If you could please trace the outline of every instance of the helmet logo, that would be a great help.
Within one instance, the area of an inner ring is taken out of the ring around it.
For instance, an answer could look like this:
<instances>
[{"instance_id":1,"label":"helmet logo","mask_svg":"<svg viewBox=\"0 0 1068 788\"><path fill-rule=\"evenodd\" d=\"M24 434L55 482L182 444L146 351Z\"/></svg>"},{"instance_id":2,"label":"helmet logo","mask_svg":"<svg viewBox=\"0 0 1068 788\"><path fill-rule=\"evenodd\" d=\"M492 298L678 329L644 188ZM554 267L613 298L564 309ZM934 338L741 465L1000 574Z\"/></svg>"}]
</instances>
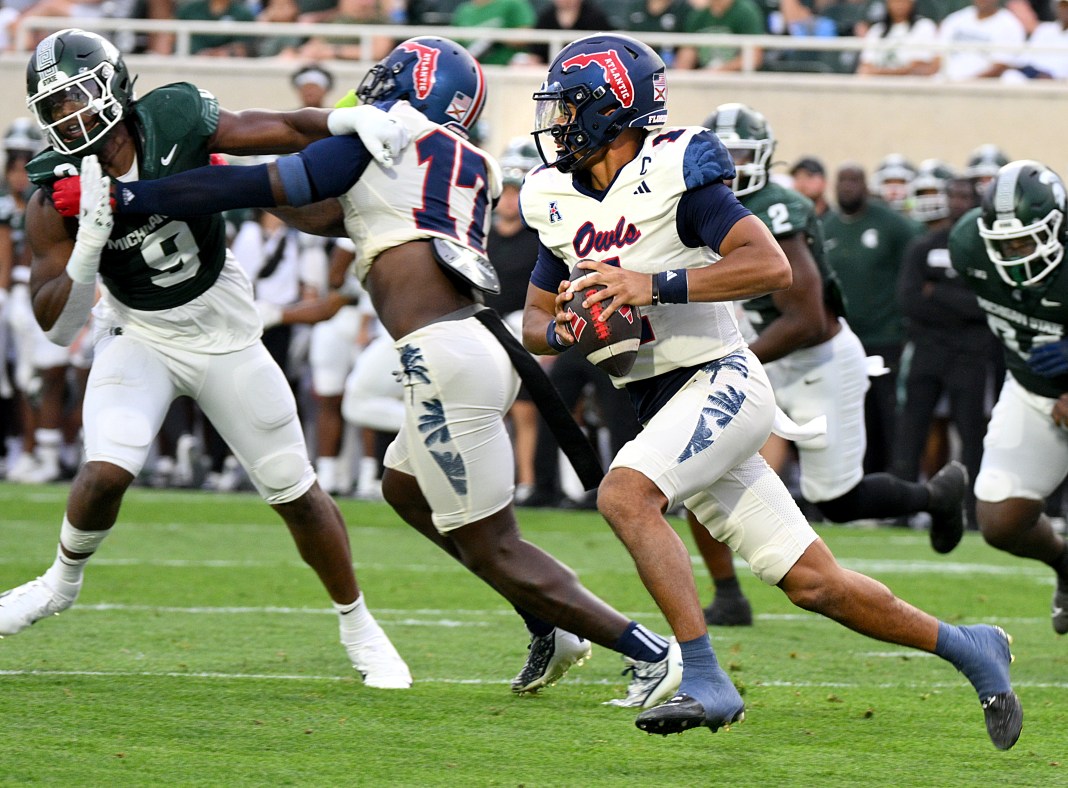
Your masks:
<instances>
[{"instance_id":1,"label":"helmet logo","mask_svg":"<svg viewBox=\"0 0 1068 788\"><path fill-rule=\"evenodd\" d=\"M440 53L438 49L421 44L415 41L408 41L400 45L403 50L415 54L417 59L412 72L414 86L417 98L424 99L430 95L435 83L438 57Z\"/></svg>"},{"instance_id":2,"label":"helmet logo","mask_svg":"<svg viewBox=\"0 0 1068 788\"><path fill-rule=\"evenodd\" d=\"M584 68L590 65L597 65L602 69L607 85L624 109L632 106L634 99L634 86L628 71L615 50L611 49L606 51L583 54L578 54L565 60L561 65L565 73L572 67Z\"/></svg>"}]
</instances>

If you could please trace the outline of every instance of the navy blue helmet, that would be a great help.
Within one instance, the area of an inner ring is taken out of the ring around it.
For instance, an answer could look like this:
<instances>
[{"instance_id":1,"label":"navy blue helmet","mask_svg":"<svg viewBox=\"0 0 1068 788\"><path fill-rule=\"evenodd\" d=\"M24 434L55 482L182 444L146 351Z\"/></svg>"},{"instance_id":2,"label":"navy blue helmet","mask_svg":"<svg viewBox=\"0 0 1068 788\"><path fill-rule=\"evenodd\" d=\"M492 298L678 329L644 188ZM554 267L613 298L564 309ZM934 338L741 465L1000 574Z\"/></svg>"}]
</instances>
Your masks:
<instances>
[{"instance_id":1,"label":"navy blue helmet","mask_svg":"<svg viewBox=\"0 0 1068 788\"><path fill-rule=\"evenodd\" d=\"M551 64L545 82L532 98L537 102L534 134L543 162L564 172L569 172L591 152L612 142L624 129L662 126L666 119L666 97L665 64L659 55L648 46L626 35L601 33L582 38L563 48Z\"/></svg>"},{"instance_id":2,"label":"navy blue helmet","mask_svg":"<svg viewBox=\"0 0 1068 788\"><path fill-rule=\"evenodd\" d=\"M441 125L461 129L465 135L476 123L485 103L486 83L481 67L475 58L460 44L443 37L422 36L409 39L396 46L388 56L371 68L355 92L363 103L374 104L405 100L430 120Z\"/></svg>"}]
</instances>

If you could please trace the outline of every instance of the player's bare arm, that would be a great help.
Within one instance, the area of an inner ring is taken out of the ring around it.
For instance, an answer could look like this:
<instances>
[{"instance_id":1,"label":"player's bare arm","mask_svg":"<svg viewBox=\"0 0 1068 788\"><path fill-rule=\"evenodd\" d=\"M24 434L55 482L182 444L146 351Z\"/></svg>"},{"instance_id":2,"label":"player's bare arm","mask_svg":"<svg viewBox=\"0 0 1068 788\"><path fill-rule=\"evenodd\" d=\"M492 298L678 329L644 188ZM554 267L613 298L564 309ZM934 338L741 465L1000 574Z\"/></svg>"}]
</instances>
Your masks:
<instances>
[{"instance_id":1,"label":"player's bare arm","mask_svg":"<svg viewBox=\"0 0 1068 788\"><path fill-rule=\"evenodd\" d=\"M32 252L30 291L35 317L45 331L51 329L67 302L72 282L65 269L74 245L74 237L68 226L75 221L62 218L42 191L38 190L31 198L27 206L26 217L27 239Z\"/></svg>"},{"instance_id":2,"label":"player's bare arm","mask_svg":"<svg viewBox=\"0 0 1068 788\"><path fill-rule=\"evenodd\" d=\"M231 153L236 155L285 153L301 150L313 141L330 136L327 120L330 110L307 108L288 112L277 112L255 109L236 112L220 109L218 126L209 143L210 151Z\"/></svg>"},{"instance_id":3,"label":"player's bare arm","mask_svg":"<svg viewBox=\"0 0 1068 788\"><path fill-rule=\"evenodd\" d=\"M772 293L772 300L781 314L766 327L750 345L753 351L762 362L774 361L798 349L810 347L825 341L828 335L828 314L823 301L823 281L803 233L797 233L777 240L791 265L793 280L791 287Z\"/></svg>"}]
</instances>

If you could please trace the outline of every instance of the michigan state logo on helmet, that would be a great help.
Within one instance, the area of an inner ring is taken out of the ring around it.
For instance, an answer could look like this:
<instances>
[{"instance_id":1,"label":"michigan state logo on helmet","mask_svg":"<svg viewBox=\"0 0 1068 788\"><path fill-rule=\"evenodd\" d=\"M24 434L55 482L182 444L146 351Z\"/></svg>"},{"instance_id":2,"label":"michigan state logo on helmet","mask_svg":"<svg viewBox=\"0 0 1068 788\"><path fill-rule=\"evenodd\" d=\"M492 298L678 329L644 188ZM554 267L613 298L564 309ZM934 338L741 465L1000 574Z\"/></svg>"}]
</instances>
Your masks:
<instances>
[{"instance_id":1,"label":"michigan state logo on helmet","mask_svg":"<svg viewBox=\"0 0 1068 788\"><path fill-rule=\"evenodd\" d=\"M426 36L408 39L395 47L391 53L368 72L355 92L363 103L376 104L404 100L430 120L441 125L458 129L466 135L476 122L483 108L486 95L486 83L479 63L465 48L447 38Z\"/></svg>"},{"instance_id":2,"label":"michigan state logo on helmet","mask_svg":"<svg viewBox=\"0 0 1068 788\"><path fill-rule=\"evenodd\" d=\"M97 34L79 29L64 29L51 34L38 44L27 66L27 105L57 151L67 154L83 154L97 151L110 130L121 121L134 98L133 81L118 50L111 42Z\"/></svg>"},{"instance_id":3,"label":"michigan state logo on helmet","mask_svg":"<svg viewBox=\"0 0 1068 788\"><path fill-rule=\"evenodd\" d=\"M714 132L731 154L737 173L731 184L734 192L739 197L759 191L768 183L768 168L776 143L772 130L763 114L741 103L727 103L721 105L701 124Z\"/></svg>"},{"instance_id":4,"label":"michigan state logo on helmet","mask_svg":"<svg viewBox=\"0 0 1068 788\"><path fill-rule=\"evenodd\" d=\"M1027 287L1039 283L1062 262L1068 229L1064 221L1068 208L1064 183L1056 173L1037 161L1019 160L1002 167L983 195L980 215L977 220L979 233L983 240L989 257L1002 279L1012 287Z\"/></svg>"},{"instance_id":5,"label":"michigan state logo on helmet","mask_svg":"<svg viewBox=\"0 0 1068 788\"><path fill-rule=\"evenodd\" d=\"M666 120L666 97L665 64L658 54L646 45L623 34L596 34L578 40L563 48L550 66L545 82L533 97L536 102L535 138L540 154L546 165L568 173L592 151L610 143L626 128L643 128L663 125Z\"/></svg>"}]
</instances>

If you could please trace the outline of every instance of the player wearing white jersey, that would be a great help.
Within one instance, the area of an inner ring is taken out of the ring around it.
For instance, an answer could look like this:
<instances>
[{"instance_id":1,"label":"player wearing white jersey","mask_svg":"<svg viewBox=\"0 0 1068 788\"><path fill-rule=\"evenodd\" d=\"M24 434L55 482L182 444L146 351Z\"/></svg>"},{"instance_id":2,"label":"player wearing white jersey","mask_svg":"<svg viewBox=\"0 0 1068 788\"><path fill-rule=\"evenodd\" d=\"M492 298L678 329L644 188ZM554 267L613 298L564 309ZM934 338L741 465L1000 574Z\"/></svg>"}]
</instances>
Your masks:
<instances>
[{"instance_id":1,"label":"player wearing white jersey","mask_svg":"<svg viewBox=\"0 0 1068 788\"><path fill-rule=\"evenodd\" d=\"M543 246L528 289L523 336L528 349L537 353L563 352L575 342L568 328L569 270L577 262L603 290L584 297L610 314L621 303L640 307L644 330L634 371L616 382L629 389L645 429L615 457L598 493L598 507L634 559L642 580L668 620L681 646L685 666L679 692L666 702L639 714L635 724L644 731L666 734L704 725L714 730L743 717L744 703L713 653L694 582L689 553L663 512L683 502L713 534L743 556L766 583L778 585L796 605L821 613L865 635L939 654L965 673L981 697L990 736L998 748L1012 747L1019 735L1023 716L1010 682L1008 637L998 627L952 627L896 598L883 584L842 568L806 522L780 479L756 452L769 435L775 411L774 396L760 363L741 339L729 301L781 289L790 285L790 266L765 224L742 207L725 181L736 175L730 155L710 130L665 127L666 95L663 60L647 46L622 34L596 34L567 45L554 60L542 89L536 92L536 138L548 168L528 178L521 197L525 220L539 232Z\"/></svg>"},{"instance_id":2,"label":"player wearing white jersey","mask_svg":"<svg viewBox=\"0 0 1068 788\"><path fill-rule=\"evenodd\" d=\"M465 49L445 38L419 37L402 43L370 72L356 92L363 101L388 109L389 116L410 133L410 142L389 168L373 165L358 139L339 136L316 142L299 154L254 167L209 167L159 180L119 185L119 211L166 209L177 216L235 207L312 206L284 212L303 229L350 236L357 246L357 273L399 355L404 394L404 422L386 453L381 492L402 518L460 561L517 607L532 636L527 663L511 685L514 692L530 692L554 681L589 654L589 640L624 654L635 671L626 696L617 705L650 706L668 697L678 685L682 667L674 645L613 609L582 586L569 568L522 538L514 513L514 457L503 419L520 385L503 340L488 327L493 320L481 304L480 289L490 289L493 272L484 258L491 206L501 189L496 161L465 138L481 109L485 87L480 67ZM514 352L526 359L526 352L513 340Z\"/></svg>"}]
</instances>

